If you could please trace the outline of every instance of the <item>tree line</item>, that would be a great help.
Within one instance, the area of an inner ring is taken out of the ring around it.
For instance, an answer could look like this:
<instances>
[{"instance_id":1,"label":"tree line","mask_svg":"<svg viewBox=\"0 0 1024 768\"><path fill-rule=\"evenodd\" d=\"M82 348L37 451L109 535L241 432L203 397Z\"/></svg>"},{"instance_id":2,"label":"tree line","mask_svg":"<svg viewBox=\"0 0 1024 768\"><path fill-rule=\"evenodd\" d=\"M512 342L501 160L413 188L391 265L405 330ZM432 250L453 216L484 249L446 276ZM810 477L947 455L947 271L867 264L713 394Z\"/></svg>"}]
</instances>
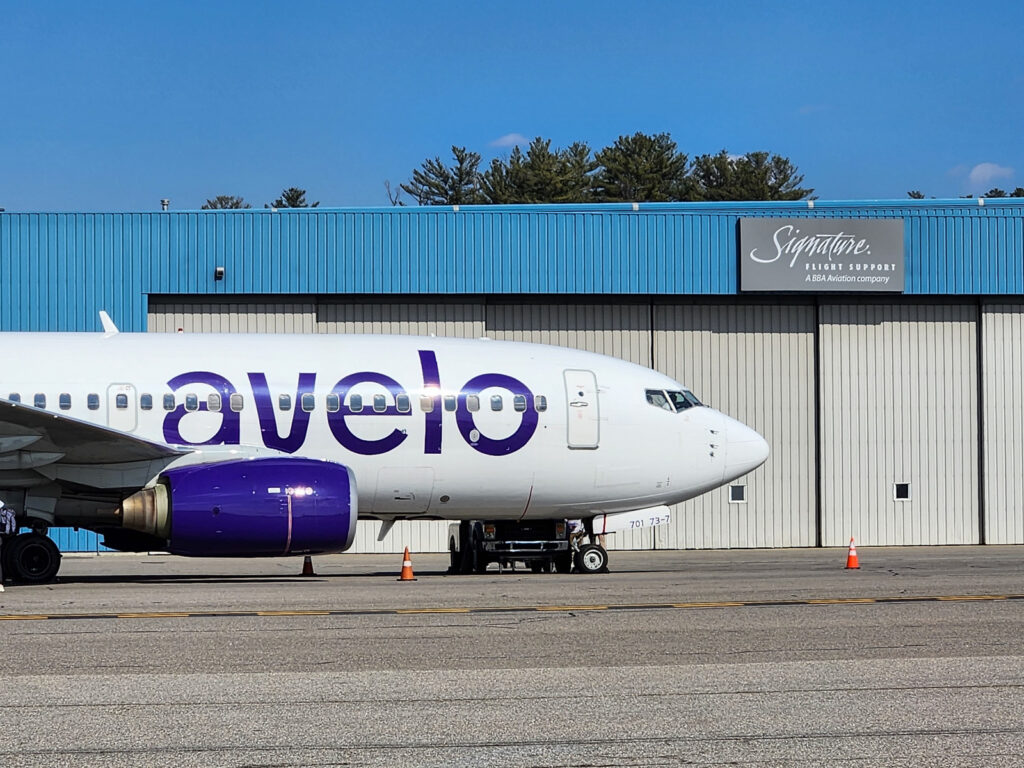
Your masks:
<instances>
[{"instance_id":1,"label":"tree line","mask_svg":"<svg viewBox=\"0 0 1024 768\"><path fill-rule=\"evenodd\" d=\"M306 190L295 187L290 187L283 190L281 194L274 202L265 204L263 208L314 208L319 206L319 201L310 204L306 200ZM251 209L252 206L239 196L227 195L220 195L209 199L201 206L201 210L238 209Z\"/></svg>"},{"instance_id":2,"label":"tree line","mask_svg":"<svg viewBox=\"0 0 1024 768\"><path fill-rule=\"evenodd\" d=\"M1001 188L992 188L987 192L980 196L970 195L962 195L961 198L973 198L977 197L992 198L1020 198L1024 197L1024 187L1016 187L1011 193ZM925 199L926 195L918 190L912 190L907 193L909 198L914 199Z\"/></svg>"},{"instance_id":3,"label":"tree line","mask_svg":"<svg viewBox=\"0 0 1024 768\"><path fill-rule=\"evenodd\" d=\"M552 148L552 140L536 137L524 151L517 145L506 158L494 158L486 168L481 168L482 155L459 146L451 146L452 160L448 164L438 156L426 159L397 190L385 181L386 194L393 205L403 205L402 192L419 205L713 201L803 200L815 190L803 187L804 177L788 158L762 151L735 156L723 149L720 153L699 155L692 159L680 150L667 132L650 135L638 132L630 136L622 135L611 145L595 152L584 142L576 142L564 148ZM305 201L306 190L293 187L284 190L279 198L264 208L301 208L318 206ZM246 209L251 207L241 196L221 195L208 199L201 209Z\"/></svg>"},{"instance_id":4,"label":"tree line","mask_svg":"<svg viewBox=\"0 0 1024 768\"><path fill-rule=\"evenodd\" d=\"M404 192L420 205L708 201L797 200L810 196L815 190L801 186L805 178L788 158L766 152L751 152L741 156L731 155L725 150L692 158L680 151L668 133L649 135L638 132L631 136L621 135L613 144L595 152L584 142L576 142L564 148L552 148L551 140L536 136L525 151L516 145L507 158L494 158L486 168L481 169L482 155L459 146L451 146L452 160L450 165L437 156L425 160L395 194L385 184L392 204L401 205L400 192Z\"/></svg>"}]
</instances>

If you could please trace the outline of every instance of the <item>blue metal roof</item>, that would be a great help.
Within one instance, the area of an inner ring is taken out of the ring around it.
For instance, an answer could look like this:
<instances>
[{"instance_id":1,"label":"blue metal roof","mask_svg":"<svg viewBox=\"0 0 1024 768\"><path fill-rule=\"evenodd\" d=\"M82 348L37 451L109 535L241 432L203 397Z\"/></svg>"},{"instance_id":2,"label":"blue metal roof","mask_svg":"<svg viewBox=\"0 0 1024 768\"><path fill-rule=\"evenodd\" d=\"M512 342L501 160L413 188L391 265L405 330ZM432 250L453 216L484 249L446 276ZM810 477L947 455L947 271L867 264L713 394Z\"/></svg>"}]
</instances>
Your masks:
<instances>
[{"instance_id":1,"label":"blue metal roof","mask_svg":"<svg viewBox=\"0 0 1024 768\"><path fill-rule=\"evenodd\" d=\"M117 213L0 213L0 330L97 330L97 310L106 308L124 330L145 330L147 294L470 294L737 295L738 220L743 217L904 218L907 295L1024 295L1024 199L763 203L694 203L210 211ZM225 267L224 280L213 280L216 266Z\"/></svg>"}]
</instances>

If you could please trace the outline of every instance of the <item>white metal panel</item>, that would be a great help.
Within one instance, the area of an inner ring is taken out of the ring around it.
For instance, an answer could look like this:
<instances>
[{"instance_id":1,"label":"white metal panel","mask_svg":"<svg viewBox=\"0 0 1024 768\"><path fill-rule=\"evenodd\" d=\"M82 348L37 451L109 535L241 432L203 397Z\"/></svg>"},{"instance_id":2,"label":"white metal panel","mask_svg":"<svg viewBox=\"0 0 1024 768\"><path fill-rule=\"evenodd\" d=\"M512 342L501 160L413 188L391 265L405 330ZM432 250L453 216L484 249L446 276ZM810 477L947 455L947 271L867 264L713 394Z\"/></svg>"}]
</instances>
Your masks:
<instances>
[{"instance_id":1,"label":"white metal panel","mask_svg":"<svg viewBox=\"0 0 1024 768\"><path fill-rule=\"evenodd\" d=\"M151 295L148 310L148 331L153 332L166 332L251 333L316 333L315 304L309 300L271 299L264 301L254 298L248 301L203 297L203 301L176 301Z\"/></svg>"},{"instance_id":2,"label":"white metal panel","mask_svg":"<svg viewBox=\"0 0 1024 768\"><path fill-rule=\"evenodd\" d=\"M372 302L352 302L337 300L321 302L318 309L316 322L320 333L363 333L382 334L433 335L446 337L479 338L485 336L484 307L481 303L435 301L415 302L387 300Z\"/></svg>"},{"instance_id":3,"label":"white metal panel","mask_svg":"<svg viewBox=\"0 0 1024 768\"><path fill-rule=\"evenodd\" d=\"M814 308L810 306L750 305L746 306L672 304L654 307L655 367L693 389L702 401L758 430L770 444L771 452L766 464L734 483L747 486L745 503L729 503L728 487L717 489L673 508L673 523L654 531L658 548L786 547L815 545L814 400Z\"/></svg>"},{"instance_id":4,"label":"white metal panel","mask_svg":"<svg viewBox=\"0 0 1024 768\"><path fill-rule=\"evenodd\" d=\"M563 346L612 356L648 367L651 363L650 307L646 304L574 304L570 303L550 304L489 304L486 309L486 334L497 340L522 341Z\"/></svg>"},{"instance_id":5,"label":"white metal panel","mask_svg":"<svg viewBox=\"0 0 1024 768\"><path fill-rule=\"evenodd\" d=\"M977 355L977 308L963 305L889 305L833 304L820 307L822 539L824 546L844 546L852 535L859 544L882 545L977 543L979 534ZM910 500L894 500L895 483L910 483Z\"/></svg>"},{"instance_id":6,"label":"white metal panel","mask_svg":"<svg viewBox=\"0 0 1024 768\"><path fill-rule=\"evenodd\" d=\"M984 387L984 442L985 542L992 544L1024 544L1024 303L991 303L983 306L982 327L982 363Z\"/></svg>"},{"instance_id":7,"label":"white metal panel","mask_svg":"<svg viewBox=\"0 0 1024 768\"><path fill-rule=\"evenodd\" d=\"M651 365L650 305L646 304L577 304L567 302L558 304L538 303L514 303L488 304L486 308L486 334L493 339L558 345L613 356L647 367ZM654 528L645 528L615 533L606 538L608 548L614 550L645 550L654 548Z\"/></svg>"}]
</instances>

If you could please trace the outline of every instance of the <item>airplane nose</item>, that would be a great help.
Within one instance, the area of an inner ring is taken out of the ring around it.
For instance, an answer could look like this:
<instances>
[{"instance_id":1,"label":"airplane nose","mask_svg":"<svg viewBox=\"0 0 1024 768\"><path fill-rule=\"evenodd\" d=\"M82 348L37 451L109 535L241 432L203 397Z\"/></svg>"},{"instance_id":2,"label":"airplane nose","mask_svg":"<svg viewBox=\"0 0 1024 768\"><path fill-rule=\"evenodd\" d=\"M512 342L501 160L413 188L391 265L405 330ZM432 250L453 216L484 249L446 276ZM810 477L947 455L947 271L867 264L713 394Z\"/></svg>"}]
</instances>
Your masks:
<instances>
[{"instance_id":1,"label":"airplane nose","mask_svg":"<svg viewBox=\"0 0 1024 768\"><path fill-rule=\"evenodd\" d=\"M769 454L769 447L767 441L756 431L738 421L732 421L727 431L728 438L725 474L726 479L735 479L753 470L765 462Z\"/></svg>"}]
</instances>

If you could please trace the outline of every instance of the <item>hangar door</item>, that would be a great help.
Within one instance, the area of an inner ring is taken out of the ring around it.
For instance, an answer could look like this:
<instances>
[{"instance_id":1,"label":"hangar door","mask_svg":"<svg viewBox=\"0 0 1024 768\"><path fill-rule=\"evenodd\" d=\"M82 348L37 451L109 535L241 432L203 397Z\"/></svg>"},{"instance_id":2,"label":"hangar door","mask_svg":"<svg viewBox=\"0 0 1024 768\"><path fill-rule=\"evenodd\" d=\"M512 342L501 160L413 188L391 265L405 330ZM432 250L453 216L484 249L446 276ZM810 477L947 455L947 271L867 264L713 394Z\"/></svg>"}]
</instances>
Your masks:
<instances>
[{"instance_id":1,"label":"hangar door","mask_svg":"<svg viewBox=\"0 0 1024 768\"><path fill-rule=\"evenodd\" d=\"M977 307L964 305L902 305L834 304L820 307L822 542L824 546L843 546L853 536L860 545L970 544L979 541L977 321Z\"/></svg>"},{"instance_id":2,"label":"hangar door","mask_svg":"<svg viewBox=\"0 0 1024 768\"><path fill-rule=\"evenodd\" d=\"M791 547L815 545L814 399L814 306L750 305L746 306L669 304L654 306L654 367L692 388L700 400L754 428L768 440L771 452L766 464L732 484L742 488L742 501L731 497L728 485L676 506L671 527L655 529L658 548Z\"/></svg>"},{"instance_id":3,"label":"hangar door","mask_svg":"<svg viewBox=\"0 0 1024 768\"><path fill-rule=\"evenodd\" d=\"M985 542L989 544L1024 544L1024 418L1024 303L991 303L983 306L982 325L982 361L984 384L984 436Z\"/></svg>"}]
</instances>

